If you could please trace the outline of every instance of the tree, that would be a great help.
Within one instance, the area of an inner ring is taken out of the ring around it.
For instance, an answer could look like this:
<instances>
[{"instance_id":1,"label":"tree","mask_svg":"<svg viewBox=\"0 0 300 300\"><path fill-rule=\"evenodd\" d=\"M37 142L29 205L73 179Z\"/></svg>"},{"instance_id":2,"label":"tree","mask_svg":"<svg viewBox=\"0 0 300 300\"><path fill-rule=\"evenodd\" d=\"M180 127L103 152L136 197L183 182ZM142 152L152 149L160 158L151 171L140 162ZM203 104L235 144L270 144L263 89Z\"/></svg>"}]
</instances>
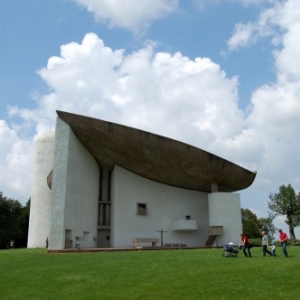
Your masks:
<instances>
[{"instance_id":1,"label":"tree","mask_svg":"<svg viewBox=\"0 0 300 300\"><path fill-rule=\"evenodd\" d=\"M251 210L247 209L242 209L241 208L243 233L249 237L250 238L257 238L261 236L261 231L260 224L256 215Z\"/></svg>"},{"instance_id":2,"label":"tree","mask_svg":"<svg viewBox=\"0 0 300 300\"><path fill-rule=\"evenodd\" d=\"M26 203L24 207L23 206L19 216L18 217L17 222L20 230L20 234L16 240L16 245L17 243L18 247L27 247L28 234L29 224L29 219L30 209L31 197Z\"/></svg>"},{"instance_id":3,"label":"tree","mask_svg":"<svg viewBox=\"0 0 300 300\"><path fill-rule=\"evenodd\" d=\"M269 197L269 201L267 203L268 207L271 212L272 217L275 217L279 215L283 215L287 217L285 221L289 227L289 231L292 245L295 245L296 241L296 237L295 235L294 228L300 226L300 192L297 196L291 184L287 186L283 185L279 187L279 192L274 194L270 193Z\"/></svg>"},{"instance_id":4,"label":"tree","mask_svg":"<svg viewBox=\"0 0 300 300\"><path fill-rule=\"evenodd\" d=\"M258 221L260 225L261 231L263 231L267 232L268 236L269 236L273 237L276 231L276 229L273 223L273 218L274 217L270 216L266 218L265 217L259 218Z\"/></svg>"},{"instance_id":5,"label":"tree","mask_svg":"<svg viewBox=\"0 0 300 300\"><path fill-rule=\"evenodd\" d=\"M2 192L0 192L0 249L4 249L8 247L10 243L10 240L14 240L16 247L27 247L28 229L29 222L30 202L30 198L23 208L19 201L4 197Z\"/></svg>"},{"instance_id":6,"label":"tree","mask_svg":"<svg viewBox=\"0 0 300 300\"><path fill-rule=\"evenodd\" d=\"M22 210L22 205L17 200L9 199L6 197L4 197L2 192L0 192L0 249L6 248L8 246L11 239L16 240L20 236L21 232L18 222L18 218Z\"/></svg>"}]
</instances>

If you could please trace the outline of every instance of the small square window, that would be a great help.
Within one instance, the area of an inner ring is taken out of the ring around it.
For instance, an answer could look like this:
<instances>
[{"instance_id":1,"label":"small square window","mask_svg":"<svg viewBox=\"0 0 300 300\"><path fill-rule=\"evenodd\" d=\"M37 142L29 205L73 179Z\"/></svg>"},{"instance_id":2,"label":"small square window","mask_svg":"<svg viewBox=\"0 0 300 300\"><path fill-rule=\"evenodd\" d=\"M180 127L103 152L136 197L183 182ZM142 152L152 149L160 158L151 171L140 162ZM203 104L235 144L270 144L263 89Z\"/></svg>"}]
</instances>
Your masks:
<instances>
[{"instance_id":1,"label":"small square window","mask_svg":"<svg viewBox=\"0 0 300 300\"><path fill-rule=\"evenodd\" d=\"M145 203L137 203L137 214L140 215L147 215L147 204Z\"/></svg>"}]
</instances>

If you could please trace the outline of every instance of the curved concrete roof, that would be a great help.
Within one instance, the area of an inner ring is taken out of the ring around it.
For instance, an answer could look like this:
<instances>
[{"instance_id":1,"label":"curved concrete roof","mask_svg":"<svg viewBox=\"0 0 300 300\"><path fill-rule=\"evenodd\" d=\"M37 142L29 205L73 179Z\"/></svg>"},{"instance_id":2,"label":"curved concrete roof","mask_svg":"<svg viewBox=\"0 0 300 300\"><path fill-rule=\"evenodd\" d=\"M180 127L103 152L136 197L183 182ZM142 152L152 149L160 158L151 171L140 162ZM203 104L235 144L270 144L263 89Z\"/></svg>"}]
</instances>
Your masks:
<instances>
[{"instance_id":1,"label":"curved concrete roof","mask_svg":"<svg viewBox=\"0 0 300 300\"><path fill-rule=\"evenodd\" d=\"M57 111L58 117L68 124L78 138L99 164L101 168L112 171L116 164L127 170L154 181L182 188L207 192L211 192L213 182L218 185L218 191L231 192L241 190L250 186L253 182L257 172L252 172L224 159L203 150L175 140L133 128L97 119L69 113L60 111Z\"/></svg>"}]
</instances>

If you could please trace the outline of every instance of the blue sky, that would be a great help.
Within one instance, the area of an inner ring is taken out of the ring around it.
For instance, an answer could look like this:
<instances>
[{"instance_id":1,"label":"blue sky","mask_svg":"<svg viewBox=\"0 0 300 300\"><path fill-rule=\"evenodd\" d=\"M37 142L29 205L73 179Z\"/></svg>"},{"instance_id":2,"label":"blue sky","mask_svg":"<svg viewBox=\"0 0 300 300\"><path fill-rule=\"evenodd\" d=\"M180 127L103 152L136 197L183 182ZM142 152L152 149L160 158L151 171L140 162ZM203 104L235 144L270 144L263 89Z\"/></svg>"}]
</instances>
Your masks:
<instances>
[{"instance_id":1,"label":"blue sky","mask_svg":"<svg viewBox=\"0 0 300 300\"><path fill-rule=\"evenodd\" d=\"M291 183L298 193L300 189L299 158L300 103L298 98L300 87L300 52L298 48L300 21L300 3L295 0L141 0L0 0L0 43L1 47L0 64L0 190L7 196L25 203L30 195L34 138L43 131L53 129L56 117L55 110L65 110L135 127L186 142L234 162L258 173L254 184L248 189L241 192L242 207L252 209L259 217L267 215L267 201L269 193L277 192L280 185ZM277 224L284 227L282 218L277 218Z\"/></svg>"},{"instance_id":2,"label":"blue sky","mask_svg":"<svg viewBox=\"0 0 300 300\"><path fill-rule=\"evenodd\" d=\"M24 101L28 101L27 105L34 105L29 96L33 89L43 93L47 91L45 83L36 75L36 71L45 65L49 57L60 54L60 45L74 41L81 42L85 34L89 32L94 32L110 47L114 49L123 48L129 53L141 47L147 39L156 41L160 44L158 50L166 51L173 53L178 51L192 59L196 57L208 57L220 65L229 76L238 75L242 80L247 78L247 84L240 82L239 92L241 96L240 107L246 107L253 89L264 83L266 78L273 80L272 64L273 60L270 56L270 49L268 42L260 41L258 45L244 49L238 52L222 55L222 51L227 50L226 43L233 31L235 23L252 21L258 16L261 5L250 5L244 6L235 2L226 1L217 5L211 4L204 8L199 10L193 1L181 1L176 12L152 23L144 34L138 37L130 31L122 28L108 28L104 22L95 22L95 17L73 1L53 0L10 0L1 0L0 20L1 28L0 40L2 45L1 58L1 86L3 101L1 101L1 117L5 117L6 111L6 105L18 105ZM260 70L257 69L257 63L261 66Z\"/></svg>"}]
</instances>

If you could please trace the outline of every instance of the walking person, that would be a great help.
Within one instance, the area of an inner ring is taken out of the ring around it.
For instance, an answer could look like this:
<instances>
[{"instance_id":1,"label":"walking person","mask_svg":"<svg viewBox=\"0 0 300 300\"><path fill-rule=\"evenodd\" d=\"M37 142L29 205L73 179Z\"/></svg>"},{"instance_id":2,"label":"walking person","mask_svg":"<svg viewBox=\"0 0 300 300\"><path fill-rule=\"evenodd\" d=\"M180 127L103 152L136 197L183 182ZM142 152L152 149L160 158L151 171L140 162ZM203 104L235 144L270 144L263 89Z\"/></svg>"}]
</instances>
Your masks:
<instances>
[{"instance_id":1,"label":"walking person","mask_svg":"<svg viewBox=\"0 0 300 300\"><path fill-rule=\"evenodd\" d=\"M287 241L288 237L286 233L281 230L283 229L280 229L278 230L279 234L279 240L281 244L282 250L284 254L285 257L288 257L287 248L286 250L287 245Z\"/></svg>"},{"instance_id":2,"label":"walking person","mask_svg":"<svg viewBox=\"0 0 300 300\"><path fill-rule=\"evenodd\" d=\"M262 248L263 256L267 256L266 255L267 252L271 257L272 255L272 253L267 249L269 245L268 242L268 238L265 231L262 231Z\"/></svg>"},{"instance_id":3,"label":"walking person","mask_svg":"<svg viewBox=\"0 0 300 300\"><path fill-rule=\"evenodd\" d=\"M241 240L241 244L243 251L244 256L247 257L251 257L251 252L250 250L251 246L249 242L248 237L244 234L240 234ZM246 251L247 249L247 253Z\"/></svg>"},{"instance_id":4,"label":"walking person","mask_svg":"<svg viewBox=\"0 0 300 300\"><path fill-rule=\"evenodd\" d=\"M49 242L49 237L47 237L46 240L46 248L48 248Z\"/></svg>"}]
</instances>

